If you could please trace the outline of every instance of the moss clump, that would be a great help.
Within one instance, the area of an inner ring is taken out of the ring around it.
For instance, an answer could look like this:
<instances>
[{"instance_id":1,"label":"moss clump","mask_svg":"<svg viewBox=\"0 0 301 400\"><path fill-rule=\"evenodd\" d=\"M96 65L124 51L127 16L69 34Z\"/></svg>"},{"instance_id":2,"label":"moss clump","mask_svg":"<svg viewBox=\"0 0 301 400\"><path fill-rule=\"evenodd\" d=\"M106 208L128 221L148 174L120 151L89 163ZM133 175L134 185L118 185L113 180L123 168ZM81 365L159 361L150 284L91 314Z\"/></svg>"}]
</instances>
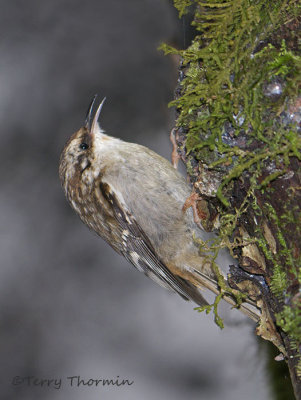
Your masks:
<instances>
[{"instance_id":1,"label":"moss clump","mask_svg":"<svg viewBox=\"0 0 301 400\"><path fill-rule=\"evenodd\" d=\"M214 318L215 323L222 329L224 328L223 320L218 314L218 305L223 296L223 294L221 293L216 296L213 304L194 308L199 312L201 312L205 311L207 315L208 314L213 310Z\"/></svg>"},{"instance_id":2,"label":"moss clump","mask_svg":"<svg viewBox=\"0 0 301 400\"><path fill-rule=\"evenodd\" d=\"M292 21L297 21L301 13L300 1L294 0L276 0L270 3L263 0L173 0L181 16L194 7L194 27L198 33L187 49L179 50L166 45L160 47L166 52L181 55L183 77L178 91L179 96L169 104L176 107L178 111L177 125L186 133L184 145L187 165L195 165L195 159L210 171L215 171L221 179L215 194L219 202L221 243L226 244L232 251L244 245L245 239L235 241L236 227L245 225L253 231L248 240L256 243L267 263L266 278L271 291L281 305L276 316L278 325L297 341L301 342L300 333L294 321L299 321L301 310L297 305L289 312L290 306L283 305L295 295L294 289L288 287L288 283L293 281L296 287L300 287L300 258L294 248L296 239L288 235L288 230L295 229L296 237L301 237L301 232L296 229L298 214L294 209L294 193L289 194L277 204L275 197L280 187L274 184L282 177L298 169L301 158L301 143L297 112L300 101L301 73L301 58L298 52L296 35L281 35ZM233 190L238 181L244 182L244 199L234 208ZM262 230L263 221L269 221L277 248L275 253ZM246 215L252 215L260 224L252 226ZM197 171L191 167L188 172L197 181ZM296 184L291 190L300 190ZM211 306L216 312L215 304Z\"/></svg>"},{"instance_id":3,"label":"moss clump","mask_svg":"<svg viewBox=\"0 0 301 400\"><path fill-rule=\"evenodd\" d=\"M300 305L297 304L298 298L292 304L288 306L284 306L282 312L277 315L277 324L288 334L292 337L296 344L296 348L300 344L301 332L301 320ZM300 304L300 299L299 302Z\"/></svg>"},{"instance_id":4,"label":"moss clump","mask_svg":"<svg viewBox=\"0 0 301 400\"><path fill-rule=\"evenodd\" d=\"M298 7L294 1L276 1L271 4L264 1L233 0L229 2L193 1L197 5L194 24L201 35L196 37L188 49L180 51L166 45L161 46L166 54L175 53L180 55L185 69L185 77L181 83L183 95L169 104L179 110L177 125L187 129L186 151L198 160L210 162L209 168L222 168L226 166L229 172L224 178L217 192L217 196L225 206L230 205L223 191L232 180L241 176L244 171L254 171L266 160L273 160L278 164L294 155L300 159L301 141L289 121L284 127L279 116L283 107L283 99L288 98L293 99L297 97L301 82L301 58L287 49L284 41L277 46L265 42L269 34L288 18L288 13L294 13ZM235 139L231 144L227 138L230 125L231 136L246 140L246 146L235 146ZM273 171L262 183L263 187L285 172L286 171ZM278 78L280 95L269 93L269 86L273 85L274 80ZM175 5L182 14L187 8L187 2L178 1Z\"/></svg>"}]
</instances>

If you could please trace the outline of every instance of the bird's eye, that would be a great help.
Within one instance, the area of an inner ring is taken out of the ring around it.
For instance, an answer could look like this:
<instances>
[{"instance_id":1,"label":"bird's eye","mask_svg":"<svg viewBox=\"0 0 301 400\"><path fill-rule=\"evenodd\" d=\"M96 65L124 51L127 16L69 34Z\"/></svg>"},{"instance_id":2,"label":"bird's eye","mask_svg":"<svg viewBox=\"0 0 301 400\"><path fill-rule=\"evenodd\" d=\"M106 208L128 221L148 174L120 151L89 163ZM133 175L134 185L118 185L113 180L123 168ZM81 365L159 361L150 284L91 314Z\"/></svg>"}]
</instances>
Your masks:
<instances>
[{"instance_id":1,"label":"bird's eye","mask_svg":"<svg viewBox=\"0 0 301 400\"><path fill-rule=\"evenodd\" d=\"M81 150L85 150L89 148L89 145L86 143L81 143L79 147L80 147Z\"/></svg>"}]
</instances>

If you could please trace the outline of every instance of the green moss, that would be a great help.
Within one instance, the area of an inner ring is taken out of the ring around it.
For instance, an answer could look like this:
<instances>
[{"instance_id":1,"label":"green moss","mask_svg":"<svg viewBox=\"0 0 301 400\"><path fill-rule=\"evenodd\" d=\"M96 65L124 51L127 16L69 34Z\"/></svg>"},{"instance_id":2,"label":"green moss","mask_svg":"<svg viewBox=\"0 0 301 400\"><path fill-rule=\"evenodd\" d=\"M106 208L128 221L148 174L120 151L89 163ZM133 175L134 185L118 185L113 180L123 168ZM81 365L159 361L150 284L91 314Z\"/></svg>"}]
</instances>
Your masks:
<instances>
[{"instance_id":1,"label":"green moss","mask_svg":"<svg viewBox=\"0 0 301 400\"><path fill-rule=\"evenodd\" d=\"M212 265L212 269L215 275L217 283L220 289L220 293L216 295L214 302L211 304L194 308L198 311L201 312L205 311L207 315L213 310L215 324L216 323L222 330L224 327L222 318L218 315L218 305L222 298L226 296L231 298L235 300L236 304L233 308L239 308L243 302L246 298L246 295L240 292L229 287L229 286L226 282L224 277L215 261L221 248L225 247L225 245L221 240L221 235L220 238L216 238L215 240L203 241L199 239L194 238L195 242L200 245L202 255L207 257L211 261Z\"/></svg>"},{"instance_id":2,"label":"green moss","mask_svg":"<svg viewBox=\"0 0 301 400\"><path fill-rule=\"evenodd\" d=\"M277 238L280 245L280 248L277 255L279 254L280 257L285 260L285 265L289 267L289 271L297 277L298 272L295 266L295 261L292 255L291 247L288 247L286 241L284 237L284 233L286 229L286 221L291 220L293 217L292 212L289 211L282 214L281 219L277 217L276 211L274 209L268 202L265 206L268 210L268 214L273 221L277 227ZM297 226L296 229L300 229L300 226Z\"/></svg>"},{"instance_id":3,"label":"green moss","mask_svg":"<svg viewBox=\"0 0 301 400\"><path fill-rule=\"evenodd\" d=\"M182 15L192 3L196 5L194 25L201 35L196 37L188 49L180 51L165 45L161 47L166 54L175 53L182 57L186 77L182 82L183 95L169 104L176 107L181 112L176 124L188 129L186 144L187 153L193 153L193 157L210 163L211 168L232 164L229 172L224 178L217 192L217 196L225 206L229 206L224 190L232 180L241 176L244 171L254 171L263 160L274 160L278 162L283 159L288 160L293 154L300 159L301 142L294 130L281 129L270 121L281 111L279 101L274 104L263 93L264 84L278 76L285 80L282 97L296 98L301 82L301 58L288 51L283 41L279 49L268 43L260 51L256 50L261 39L263 42L269 34L279 26L288 15L296 13L298 8L295 1L275 1L267 6L266 1L233 0L229 1L178 1L174 4ZM239 136L243 130L248 131L249 140L260 140L265 145L251 152L228 146L222 139L225 123L231 123L234 130L234 135ZM264 186L279 176L283 172L273 172L263 181ZM270 112L267 119L267 108Z\"/></svg>"},{"instance_id":4,"label":"green moss","mask_svg":"<svg viewBox=\"0 0 301 400\"><path fill-rule=\"evenodd\" d=\"M301 342L301 316L300 307L296 304L288 306L284 306L282 312L277 315L277 324L288 334L295 340L296 344L296 348Z\"/></svg>"},{"instance_id":5,"label":"green moss","mask_svg":"<svg viewBox=\"0 0 301 400\"><path fill-rule=\"evenodd\" d=\"M214 317L214 320L217 325L222 329L224 328L223 320L222 319L218 314L217 308L219 303L223 296L221 292L220 294L216 296L214 303L211 305L207 305L195 308L198 312L202 312L205 311L207 315L208 314L210 313L213 308Z\"/></svg>"},{"instance_id":6,"label":"green moss","mask_svg":"<svg viewBox=\"0 0 301 400\"><path fill-rule=\"evenodd\" d=\"M254 237L249 240L255 241L267 260L273 264L273 272L270 287L276 298L285 300L289 273L301 284L300 273L297 267L299 261L293 258L291 248L286 242L284 234L293 222L295 227L297 210L285 212L280 219L271 205L266 202L263 207L257 204L256 195L258 191L267 198L274 195L270 187L272 183L287 172L292 156L301 161L301 140L293 123L284 122L280 115L283 110L288 110L300 93L301 79L301 57L288 50L285 42L277 43L277 39L269 43L269 37L280 27L285 26L286 22L299 15L301 11L300 1L294 0L276 0L270 3L263 0L173 0L181 16L195 7L194 25L198 34L187 49L181 50L165 45L160 46L166 54L177 54L181 56L185 77L181 84L181 96L169 104L179 111L177 126L185 128L187 132L186 147L188 172L192 177L195 173L190 160L198 160L210 168L223 173L223 178L216 194L220 202L220 246L227 245L231 251L236 247L244 246L242 241L231 242L232 235L244 213L251 212L260 217L267 214L275 226L279 248L276 255L272 252L260 226L255 227ZM286 305L277 316L277 321L282 328L295 337L300 336L300 331L296 329L294 321L298 321L301 314L300 308L296 307L291 313ZM247 174L250 187L239 209L232 210L229 200L234 182ZM276 99L266 93L267 86L276 79L280 80L282 87L282 94ZM230 124L232 137L245 139L247 146L238 146L224 139ZM206 312L214 311L218 325L217 305L225 290L221 282L221 294L211 306L205 307ZM263 177L262 170L268 164L274 165L269 174ZM248 150L249 144L253 144L252 151Z\"/></svg>"},{"instance_id":7,"label":"green moss","mask_svg":"<svg viewBox=\"0 0 301 400\"><path fill-rule=\"evenodd\" d=\"M208 315L213 309L214 319L215 323L222 329L224 328L223 320L218 313L218 305L221 300L225 294L232 294L231 290L226 283L224 278L214 260L217 257L220 246L218 242L214 240L211 244L209 241L204 242L199 239L194 240L200 245L201 249L202 255L207 257L212 263L212 267L217 279L218 284L220 288L220 292L215 298L213 304L211 304L194 308L199 312L205 311ZM241 305L241 301L237 302L237 306Z\"/></svg>"},{"instance_id":8,"label":"green moss","mask_svg":"<svg viewBox=\"0 0 301 400\"><path fill-rule=\"evenodd\" d=\"M301 262L301 256L294 258L292 254L292 249L288 246L284 237L284 233L287 228L287 224L295 222L295 215L297 215L297 219L301 220L301 214L300 210L294 210L287 211L278 219L276 212L270 204L266 204L269 214L274 223L277 227L277 236L280 247L278 252L273 258L274 267L270 287L271 290L279 299L287 297L291 304L289 305L285 305L280 312L276 314L276 323L296 342L296 346L301 344L301 307L299 295L297 293L291 300L288 294L288 280L287 276L290 275L290 282L295 281L295 285L301 286L301 272L300 268ZM300 224L295 224L296 230L295 234L300 235ZM282 269L284 264L286 266L286 270ZM294 215L294 211L298 212Z\"/></svg>"},{"instance_id":9,"label":"green moss","mask_svg":"<svg viewBox=\"0 0 301 400\"><path fill-rule=\"evenodd\" d=\"M270 286L271 291L279 298L282 298L287 288L287 278L286 274L282 269L280 265L276 264L275 266L274 264L274 269L271 281Z\"/></svg>"},{"instance_id":10,"label":"green moss","mask_svg":"<svg viewBox=\"0 0 301 400\"><path fill-rule=\"evenodd\" d=\"M192 5L193 1L191 0L174 0L174 5L177 9L179 12L179 17L181 17L188 12L188 8Z\"/></svg>"},{"instance_id":11,"label":"green moss","mask_svg":"<svg viewBox=\"0 0 301 400\"><path fill-rule=\"evenodd\" d=\"M301 258L300 256L295 259L292 256L292 249L288 247L283 233L288 229L287 224L296 222L296 214L298 219L301 220L301 214L300 209L286 211L279 219L275 210L269 203L265 203L264 208L265 214L268 214L275 225L277 230L277 237L280 247L276 254L272 254L269 248L260 228L256 229L256 240L259 247L267 260L273 261L273 272L269 286L271 291L280 301L285 298L289 298L287 293L288 287L288 275L290 275L291 282L295 279L296 284L301 285L301 269L295 266L301 266ZM293 340L296 344L296 348L301 342L301 309L299 297L295 294L295 301L293 298L292 304L284 306L280 312L276 314L276 322ZM296 234L300 236L300 224L296 224ZM254 209L259 208L254 197L253 206ZM284 264L287 268L284 269Z\"/></svg>"}]
</instances>

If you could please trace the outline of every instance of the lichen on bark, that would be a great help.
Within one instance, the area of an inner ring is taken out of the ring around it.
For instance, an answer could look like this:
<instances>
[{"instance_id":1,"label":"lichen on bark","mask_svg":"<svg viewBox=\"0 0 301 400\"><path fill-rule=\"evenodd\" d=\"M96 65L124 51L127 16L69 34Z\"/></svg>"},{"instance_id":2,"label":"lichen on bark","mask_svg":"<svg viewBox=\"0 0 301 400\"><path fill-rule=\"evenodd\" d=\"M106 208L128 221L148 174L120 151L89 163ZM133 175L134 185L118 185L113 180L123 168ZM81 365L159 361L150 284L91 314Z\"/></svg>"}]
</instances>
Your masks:
<instances>
[{"instance_id":1,"label":"lichen on bark","mask_svg":"<svg viewBox=\"0 0 301 400\"><path fill-rule=\"evenodd\" d=\"M273 342L285 356L289 366L296 396L301 397L301 361L300 357L301 335L301 274L300 270L301 258L300 166L301 162L301 59L300 55L301 7L298 1L224 0L174 0L181 16L190 9L194 14L193 24L198 34L187 49L179 50L166 45L160 46L166 52L180 55L179 82L172 105L176 107L178 116L176 122L178 151L185 164L194 188L208 203L209 214L205 224L208 229L216 225L216 215L219 216L219 234L221 241L239 261L240 268L232 268L227 280L230 286L256 301L263 312L256 331L260 336ZM255 282L253 276L262 278L263 286Z\"/></svg>"}]
</instances>

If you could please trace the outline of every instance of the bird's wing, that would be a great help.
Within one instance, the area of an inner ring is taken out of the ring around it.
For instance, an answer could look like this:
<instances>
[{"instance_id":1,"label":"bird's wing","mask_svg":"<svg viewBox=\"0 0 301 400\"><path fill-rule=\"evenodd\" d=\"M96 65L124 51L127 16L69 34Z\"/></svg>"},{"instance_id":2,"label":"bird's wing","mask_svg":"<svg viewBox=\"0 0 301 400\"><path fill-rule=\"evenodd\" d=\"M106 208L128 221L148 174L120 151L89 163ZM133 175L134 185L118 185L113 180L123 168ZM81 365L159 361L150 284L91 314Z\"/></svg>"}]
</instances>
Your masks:
<instances>
[{"instance_id":1,"label":"bird's wing","mask_svg":"<svg viewBox=\"0 0 301 400\"><path fill-rule=\"evenodd\" d=\"M208 304L204 298L194 286L182 278L171 273L167 266L161 261L147 236L137 222L134 216L127 208L122 198L108 183L100 182L99 187L103 196L107 201L118 223L118 227L122 241L122 247L120 251L128 261L129 261L139 270L162 286L177 292L180 296L187 300L192 300L200 305L204 305Z\"/></svg>"}]
</instances>

